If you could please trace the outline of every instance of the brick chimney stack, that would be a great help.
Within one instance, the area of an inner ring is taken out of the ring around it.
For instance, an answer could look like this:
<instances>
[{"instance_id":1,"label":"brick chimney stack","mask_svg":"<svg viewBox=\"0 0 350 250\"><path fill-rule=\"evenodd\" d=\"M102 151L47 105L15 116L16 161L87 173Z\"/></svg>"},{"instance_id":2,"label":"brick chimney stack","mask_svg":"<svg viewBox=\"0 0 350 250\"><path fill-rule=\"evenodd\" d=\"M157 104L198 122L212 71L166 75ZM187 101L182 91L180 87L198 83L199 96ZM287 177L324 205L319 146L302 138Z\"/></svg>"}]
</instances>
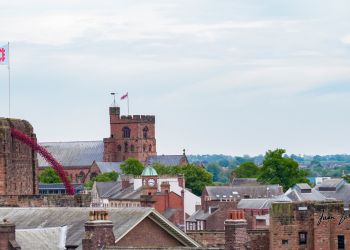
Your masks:
<instances>
[{"instance_id":1,"label":"brick chimney stack","mask_svg":"<svg viewBox=\"0 0 350 250\"><path fill-rule=\"evenodd\" d=\"M113 225L112 221L110 221L108 216L108 212L104 210L96 210L94 211L90 211L89 216L89 220L85 224L85 236L83 240L82 239L83 250L89 250L102 249L108 246L114 245L115 237L113 231Z\"/></svg>"},{"instance_id":2,"label":"brick chimney stack","mask_svg":"<svg viewBox=\"0 0 350 250\"><path fill-rule=\"evenodd\" d=\"M5 219L1 222L0 223L0 249L3 250L10 250L8 249L20 250L21 248L17 243L15 240L15 224L12 224Z\"/></svg>"},{"instance_id":3,"label":"brick chimney stack","mask_svg":"<svg viewBox=\"0 0 350 250\"><path fill-rule=\"evenodd\" d=\"M130 176L124 175L122 177L121 175L122 183L122 190L126 189L127 188L131 185L130 182Z\"/></svg>"},{"instance_id":4,"label":"brick chimney stack","mask_svg":"<svg viewBox=\"0 0 350 250\"><path fill-rule=\"evenodd\" d=\"M246 245L248 241L247 226L247 222L244 215L244 211L242 210L234 210L230 212L227 220L225 220L225 250L242 250L246 249Z\"/></svg>"}]
</instances>

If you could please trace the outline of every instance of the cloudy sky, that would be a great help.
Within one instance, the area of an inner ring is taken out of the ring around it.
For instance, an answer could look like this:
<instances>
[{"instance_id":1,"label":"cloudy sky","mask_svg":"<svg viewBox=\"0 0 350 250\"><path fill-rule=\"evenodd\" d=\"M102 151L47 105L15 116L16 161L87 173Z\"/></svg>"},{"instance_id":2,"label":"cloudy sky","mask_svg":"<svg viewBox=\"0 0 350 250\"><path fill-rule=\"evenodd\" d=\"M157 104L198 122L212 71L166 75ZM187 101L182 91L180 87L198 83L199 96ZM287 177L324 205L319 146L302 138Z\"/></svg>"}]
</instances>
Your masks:
<instances>
[{"instance_id":1,"label":"cloudy sky","mask_svg":"<svg viewBox=\"0 0 350 250\"><path fill-rule=\"evenodd\" d=\"M279 147L287 149L287 153L314 154L349 153L350 103L350 2L346 0L325 1L321 0L182 0L116 1L68 0L52 1L43 0L39 1L0 1L0 43L11 42L12 116L30 121L33 125L39 141L99 140L109 135L108 106L113 102L109 92L117 91L120 95L128 91L130 98L130 110L132 114L156 114L157 150L159 154L178 154L185 147L189 154L221 153L235 155L263 153L267 150ZM8 116L7 77L7 66L0 66L0 116ZM119 101L122 113L126 113L126 103Z\"/></svg>"}]
</instances>

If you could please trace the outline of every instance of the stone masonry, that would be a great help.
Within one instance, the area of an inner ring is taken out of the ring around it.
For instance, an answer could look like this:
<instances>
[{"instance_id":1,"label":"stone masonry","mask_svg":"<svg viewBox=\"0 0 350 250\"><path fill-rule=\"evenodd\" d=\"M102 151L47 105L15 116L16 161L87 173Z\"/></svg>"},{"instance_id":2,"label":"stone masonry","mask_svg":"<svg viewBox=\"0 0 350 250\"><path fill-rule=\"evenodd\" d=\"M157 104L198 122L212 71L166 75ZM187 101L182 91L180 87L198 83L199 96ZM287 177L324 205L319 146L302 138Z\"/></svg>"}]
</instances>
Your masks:
<instances>
[{"instance_id":1,"label":"stone masonry","mask_svg":"<svg viewBox=\"0 0 350 250\"><path fill-rule=\"evenodd\" d=\"M37 139L33 132L33 128L28 121L23 120L4 118L0 118L0 195L33 195L38 194L37 162L37 157L35 152L30 147L11 137L11 128L14 128L26 134L35 140Z\"/></svg>"}]
</instances>

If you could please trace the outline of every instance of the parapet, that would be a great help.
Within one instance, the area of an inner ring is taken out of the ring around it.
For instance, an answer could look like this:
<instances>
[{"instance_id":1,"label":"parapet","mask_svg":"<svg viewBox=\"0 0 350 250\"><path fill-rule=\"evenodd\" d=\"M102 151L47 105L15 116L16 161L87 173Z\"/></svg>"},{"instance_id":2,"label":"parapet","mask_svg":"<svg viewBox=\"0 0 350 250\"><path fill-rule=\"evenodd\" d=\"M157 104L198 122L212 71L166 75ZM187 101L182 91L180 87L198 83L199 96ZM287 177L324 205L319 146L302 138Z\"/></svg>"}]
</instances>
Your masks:
<instances>
[{"instance_id":1,"label":"parapet","mask_svg":"<svg viewBox=\"0 0 350 250\"><path fill-rule=\"evenodd\" d=\"M129 115L127 116L121 116L120 120L136 121L145 122L149 122L154 123L155 121L155 116L153 115L132 115L134 116Z\"/></svg>"}]
</instances>

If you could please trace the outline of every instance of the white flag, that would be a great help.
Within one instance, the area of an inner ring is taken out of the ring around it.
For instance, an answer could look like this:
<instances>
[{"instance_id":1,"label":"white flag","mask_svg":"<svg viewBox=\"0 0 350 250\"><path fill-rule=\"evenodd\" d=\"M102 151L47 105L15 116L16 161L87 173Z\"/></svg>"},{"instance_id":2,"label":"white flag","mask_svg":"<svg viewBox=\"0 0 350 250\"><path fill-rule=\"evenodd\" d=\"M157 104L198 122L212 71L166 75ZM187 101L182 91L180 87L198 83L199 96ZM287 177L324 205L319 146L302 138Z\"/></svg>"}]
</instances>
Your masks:
<instances>
[{"instance_id":1,"label":"white flag","mask_svg":"<svg viewBox=\"0 0 350 250\"><path fill-rule=\"evenodd\" d=\"M9 59L9 47L7 43L6 45L2 46L0 46L0 65L8 65Z\"/></svg>"}]
</instances>

